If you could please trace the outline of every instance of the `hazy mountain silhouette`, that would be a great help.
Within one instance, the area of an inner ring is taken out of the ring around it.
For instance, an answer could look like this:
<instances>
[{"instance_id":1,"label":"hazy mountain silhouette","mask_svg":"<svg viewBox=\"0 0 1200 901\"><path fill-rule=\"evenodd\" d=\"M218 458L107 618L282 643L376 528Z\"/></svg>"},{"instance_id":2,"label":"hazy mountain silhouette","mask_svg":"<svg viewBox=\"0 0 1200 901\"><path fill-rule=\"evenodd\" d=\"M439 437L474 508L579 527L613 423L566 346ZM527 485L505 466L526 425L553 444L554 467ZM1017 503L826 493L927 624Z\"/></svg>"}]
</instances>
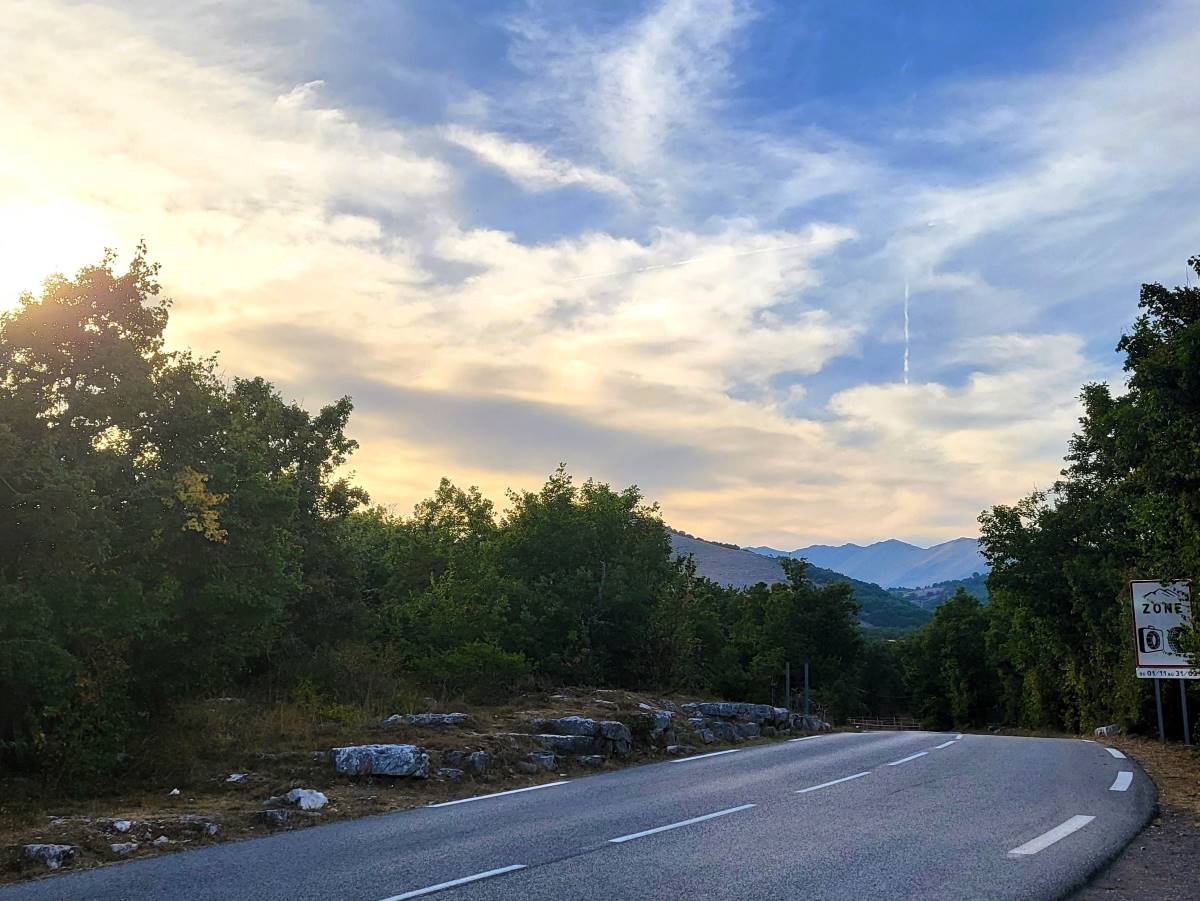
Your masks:
<instances>
[{"instance_id":1,"label":"hazy mountain silhouette","mask_svg":"<svg viewBox=\"0 0 1200 901\"><path fill-rule=\"evenodd\" d=\"M926 548L891 539L864 546L849 544L837 546L815 545L790 551L783 551L768 547L754 547L746 549L770 557L786 556L803 557L815 566L832 569L858 579L889 587L921 587L952 580L969 579L974 573L987 573L988 565L979 550L978 539L963 537Z\"/></svg>"},{"instance_id":2,"label":"hazy mountain silhouette","mask_svg":"<svg viewBox=\"0 0 1200 901\"><path fill-rule=\"evenodd\" d=\"M761 582L771 583L785 581L785 576L778 560L734 545L708 541L671 530L672 549L676 555L692 555L696 562L697 573L718 583L735 587L746 587ZM915 628L930 620L930 612L907 600L894 596L877 584L868 583L816 565L809 565L808 577L818 585L844 581L851 585L855 600L862 606L861 621L866 625L880 627Z\"/></svg>"}]
</instances>

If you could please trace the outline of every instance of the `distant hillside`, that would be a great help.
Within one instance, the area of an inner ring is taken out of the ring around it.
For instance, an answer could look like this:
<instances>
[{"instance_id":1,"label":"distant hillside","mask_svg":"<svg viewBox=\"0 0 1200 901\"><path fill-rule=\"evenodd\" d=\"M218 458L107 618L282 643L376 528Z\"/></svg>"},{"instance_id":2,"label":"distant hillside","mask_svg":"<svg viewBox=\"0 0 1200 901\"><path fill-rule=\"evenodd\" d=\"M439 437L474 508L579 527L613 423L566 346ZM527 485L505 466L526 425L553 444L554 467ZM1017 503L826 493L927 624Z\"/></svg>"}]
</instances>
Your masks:
<instances>
[{"instance_id":1,"label":"distant hillside","mask_svg":"<svg viewBox=\"0 0 1200 901\"><path fill-rule=\"evenodd\" d=\"M753 552L769 556L783 556L802 557L814 565L831 569L849 576L882 585L912 587L927 586L941 582L970 578L973 574L987 572L987 564L979 550L977 538L960 538L927 548L921 548L892 538L866 546L851 544L837 546L815 545L790 551L782 551L767 547L748 548Z\"/></svg>"},{"instance_id":2,"label":"distant hillside","mask_svg":"<svg viewBox=\"0 0 1200 901\"><path fill-rule=\"evenodd\" d=\"M671 535L673 550L677 556L692 554L699 574L721 584L746 588L759 582L784 582L784 574L778 560L727 544L712 542L673 531ZM930 615L928 611L902 598L896 597L878 585L857 580L827 569L810 565L809 576L817 585L846 582L852 586L854 599L862 606L861 620L865 626L915 628L929 621Z\"/></svg>"},{"instance_id":3,"label":"distant hillside","mask_svg":"<svg viewBox=\"0 0 1200 901\"><path fill-rule=\"evenodd\" d=\"M945 581L919 588L890 588L889 594L929 610L933 609L949 599L960 586L968 593L976 597L985 604L988 600L985 574L975 573L971 578Z\"/></svg>"}]
</instances>

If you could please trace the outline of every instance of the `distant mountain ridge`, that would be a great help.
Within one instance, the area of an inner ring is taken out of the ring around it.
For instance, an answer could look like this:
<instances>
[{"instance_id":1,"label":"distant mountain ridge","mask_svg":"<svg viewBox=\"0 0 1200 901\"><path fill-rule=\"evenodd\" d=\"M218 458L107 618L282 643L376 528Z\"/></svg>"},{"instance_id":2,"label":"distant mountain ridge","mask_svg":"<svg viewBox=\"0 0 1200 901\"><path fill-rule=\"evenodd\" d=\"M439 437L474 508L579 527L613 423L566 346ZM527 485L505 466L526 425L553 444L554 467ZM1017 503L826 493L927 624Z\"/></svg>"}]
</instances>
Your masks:
<instances>
[{"instance_id":1,"label":"distant mountain ridge","mask_svg":"<svg viewBox=\"0 0 1200 901\"><path fill-rule=\"evenodd\" d=\"M892 538L869 545L846 544L838 546L814 545L790 551L783 551L768 547L752 547L747 550L769 557L802 557L815 566L832 569L851 577L884 586L912 588L928 586L936 583L967 579L978 573L985 573L989 570L977 539L963 537L924 549Z\"/></svg>"},{"instance_id":2,"label":"distant mountain ridge","mask_svg":"<svg viewBox=\"0 0 1200 901\"><path fill-rule=\"evenodd\" d=\"M673 553L677 556L691 555L695 561L697 573L720 584L741 588L764 582L769 584L786 580L778 558L755 553L735 545L707 541L672 529L670 533ZM917 628L930 620L932 614L922 607L887 591L877 584L870 584L815 565L809 565L808 577L818 586L843 581L851 585L854 598L862 607L861 621L866 626L905 630Z\"/></svg>"}]
</instances>

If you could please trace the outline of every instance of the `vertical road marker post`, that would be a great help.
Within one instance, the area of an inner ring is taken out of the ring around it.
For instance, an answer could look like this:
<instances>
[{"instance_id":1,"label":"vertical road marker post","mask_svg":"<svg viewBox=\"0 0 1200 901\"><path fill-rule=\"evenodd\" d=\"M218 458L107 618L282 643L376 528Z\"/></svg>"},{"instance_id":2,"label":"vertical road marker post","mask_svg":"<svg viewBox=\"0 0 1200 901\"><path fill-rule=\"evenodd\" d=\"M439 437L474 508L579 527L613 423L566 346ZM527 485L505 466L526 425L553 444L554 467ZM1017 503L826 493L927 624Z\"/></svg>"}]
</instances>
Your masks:
<instances>
[{"instance_id":1,"label":"vertical road marker post","mask_svg":"<svg viewBox=\"0 0 1200 901\"><path fill-rule=\"evenodd\" d=\"M1154 684L1158 727L1160 742L1165 744L1166 742L1163 715L1160 682L1161 680L1154 678Z\"/></svg>"},{"instance_id":2,"label":"vertical road marker post","mask_svg":"<svg viewBox=\"0 0 1200 901\"><path fill-rule=\"evenodd\" d=\"M809 670L809 664L806 660L804 664L804 713L807 717L810 713L810 693Z\"/></svg>"},{"instance_id":3,"label":"vertical road marker post","mask_svg":"<svg viewBox=\"0 0 1200 901\"><path fill-rule=\"evenodd\" d=\"M1187 702L1186 687L1187 680L1179 680L1183 729L1183 738L1185 746L1191 746L1190 726Z\"/></svg>"}]
</instances>

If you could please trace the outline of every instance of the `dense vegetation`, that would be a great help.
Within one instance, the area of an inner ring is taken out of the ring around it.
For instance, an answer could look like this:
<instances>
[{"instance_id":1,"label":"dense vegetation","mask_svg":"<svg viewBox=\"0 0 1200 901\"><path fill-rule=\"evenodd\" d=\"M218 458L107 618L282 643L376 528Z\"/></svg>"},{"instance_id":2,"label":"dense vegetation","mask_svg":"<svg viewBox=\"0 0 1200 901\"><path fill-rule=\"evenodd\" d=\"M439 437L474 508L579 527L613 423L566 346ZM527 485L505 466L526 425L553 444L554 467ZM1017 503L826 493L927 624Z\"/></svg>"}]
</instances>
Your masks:
<instances>
[{"instance_id":1,"label":"dense vegetation","mask_svg":"<svg viewBox=\"0 0 1200 901\"><path fill-rule=\"evenodd\" d=\"M346 434L352 403L345 397L313 414L286 402L262 379L221 380L214 361L166 349L163 338L169 307L142 250L124 274L114 273L111 256L72 279L55 277L0 318L0 757L5 765L82 777L110 772L151 725L190 699L254 692L273 698L304 697L337 716L339 706L399 703L405 686L479 700L501 699L534 682L691 690L753 700L782 700L783 664L811 660L816 699L838 715L863 707L864 647L848 585L815 586L800 562L787 563L787 582L735 591L698 577L689 561L674 558L660 514L634 487L618 490L590 480L579 485L560 467L539 491L511 493L503 515L480 492L444 482L407 517L376 508L340 472L356 445Z\"/></svg>"},{"instance_id":2,"label":"dense vegetation","mask_svg":"<svg viewBox=\"0 0 1200 901\"><path fill-rule=\"evenodd\" d=\"M959 588L984 603L988 601L986 574L976 573L967 578L942 581L918 588L892 588L887 590L890 595L929 610L934 609L955 595Z\"/></svg>"},{"instance_id":3,"label":"dense vegetation","mask_svg":"<svg viewBox=\"0 0 1200 901\"><path fill-rule=\"evenodd\" d=\"M1140 294L1141 315L1116 348L1125 355L1128 389L1117 395L1106 384L1089 384L1081 391L1084 411L1061 477L1050 490L1034 492L1016 504L997 506L981 515L982 546L992 570L986 582L991 602L984 608L962 593L936 610L931 625L910 641L904 651L908 680L922 715L933 724L981 725L991 721L1072 731L1110 721L1145 727L1154 722L1151 682L1135 678L1128 582L1136 578L1195 581L1200 574L1200 289L1146 284ZM1165 700L1173 708L1178 690L1172 684ZM1200 277L1200 256L1188 261Z\"/></svg>"},{"instance_id":4,"label":"dense vegetation","mask_svg":"<svg viewBox=\"0 0 1200 901\"><path fill-rule=\"evenodd\" d=\"M192 699L239 692L309 700L335 715L339 705L401 705L413 687L450 698L501 700L534 685L583 684L703 693L781 703L784 665L811 662L815 699L833 714L914 712L935 726L999 723L1073 730L1105 721L1145 724L1151 714L1148 687L1133 677L1125 583L1130 577L1195 578L1200 568L1200 289L1142 288L1142 317L1121 341L1130 383L1124 395L1097 384L1083 388L1084 415L1058 484L981 516L983 548L991 566L987 606L961 589L938 608L926 628L900 641L865 640L851 586L819 578L800 560L783 560L786 581L730 589L698 576L692 560L675 557L659 511L634 488L575 481L560 467L537 492L511 492L503 513L478 492L445 481L407 517L374 506L342 473L356 443L346 435L352 404L345 397L313 414L285 401L263 379L220 379L214 361L164 347L168 307L142 250L124 274L113 273L111 256L72 279L55 277L0 318L0 763L45 773L104 776L159 718Z\"/></svg>"}]
</instances>

